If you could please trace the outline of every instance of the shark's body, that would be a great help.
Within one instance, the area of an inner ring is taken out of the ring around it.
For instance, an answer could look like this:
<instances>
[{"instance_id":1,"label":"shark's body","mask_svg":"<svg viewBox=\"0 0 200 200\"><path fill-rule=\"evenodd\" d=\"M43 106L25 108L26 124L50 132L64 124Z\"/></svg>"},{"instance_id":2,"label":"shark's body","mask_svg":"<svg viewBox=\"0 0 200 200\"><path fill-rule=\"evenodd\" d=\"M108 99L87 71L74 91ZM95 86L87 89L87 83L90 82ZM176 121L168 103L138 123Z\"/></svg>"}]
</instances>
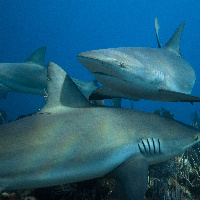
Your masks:
<instances>
[{"instance_id":1,"label":"shark's body","mask_svg":"<svg viewBox=\"0 0 200 200\"><path fill-rule=\"evenodd\" d=\"M161 162L169 159L184 152L187 148L198 142L200 134L196 129L181 123L157 115L144 112L112 107L99 106L89 103L69 77L62 69L53 63L49 63L48 68L48 78L47 82L48 98L46 105L37 114L0 126L0 190L7 190L43 187L75 182L94 178L107 175L115 178L121 183L125 193L122 199L142 199L145 193L147 185L148 165Z\"/></svg>"},{"instance_id":2,"label":"shark's body","mask_svg":"<svg viewBox=\"0 0 200 200\"><path fill-rule=\"evenodd\" d=\"M46 78L46 68L44 64L44 60L46 49L45 47L41 47L34 52L28 57L24 63L0 63L0 98L6 98L8 92L16 92L32 94L41 95L45 96Z\"/></svg>"},{"instance_id":3,"label":"shark's body","mask_svg":"<svg viewBox=\"0 0 200 200\"><path fill-rule=\"evenodd\" d=\"M124 47L104 49L90 51L79 54L77 58L93 75L95 79L104 84L90 95L90 99L119 98L125 98L135 100L144 99L158 101L200 101L199 97L190 96L193 87L196 79L195 73L192 67L181 55L179 49L179 45L184 25L184 21L168 42L163 48L133 47ZM161 47L158 36L159 26L156 20L156 31L158 46Z\"/></svg>"},{"instance_id":4,"label":"shark's body","mask_svg":"<svg viewBox=\"0 0 200 200\"><path fill-rule=\"evenodd\" d=\"M46 86L47 69L45 66L44 61L46 49L46 47L41 47L34 52L27 58L25 62L21 63L0 63L0 98L6 98L8 92L16 92L30 94L45 96L47 95ZM87 82L72 78L73 82L74 81L86 98L89 98L90 94L99 87L96 81Z\"/></svg>"}]
</instances>

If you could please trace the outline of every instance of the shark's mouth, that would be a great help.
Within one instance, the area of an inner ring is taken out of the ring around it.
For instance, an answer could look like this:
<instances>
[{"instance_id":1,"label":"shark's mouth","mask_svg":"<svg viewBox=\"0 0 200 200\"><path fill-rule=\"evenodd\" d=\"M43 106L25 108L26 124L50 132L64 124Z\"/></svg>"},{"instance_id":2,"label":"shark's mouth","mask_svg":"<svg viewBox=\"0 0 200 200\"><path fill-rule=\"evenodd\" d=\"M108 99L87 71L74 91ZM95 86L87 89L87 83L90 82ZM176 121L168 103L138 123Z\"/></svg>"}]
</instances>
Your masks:
<instances>
[{"instance_id":1,"label":"shark's mouth","mask_svg":"<svg viewBox=\"0 0 200 200\"><path fill-rule=\"evenodd\" d=\"M107 73L99 72L95 72L93 73L94 77L96 75L101 75L114 77L114 76Z\"/></svg>"},{"instance_id":2,"label":"shark's mouth","mask_svg":"<svg viewBox=\"0 0 200 200\"><path fill-rule=\"evenodd\" d=\"M114 79L118 80L119 79L125 82L129 82L121 77L117 77L113 75L107 73L99 72L94 72L93 75L96 80L100 82L101 82L101 81L97 79Z\"/></svg>"}]
</instances>

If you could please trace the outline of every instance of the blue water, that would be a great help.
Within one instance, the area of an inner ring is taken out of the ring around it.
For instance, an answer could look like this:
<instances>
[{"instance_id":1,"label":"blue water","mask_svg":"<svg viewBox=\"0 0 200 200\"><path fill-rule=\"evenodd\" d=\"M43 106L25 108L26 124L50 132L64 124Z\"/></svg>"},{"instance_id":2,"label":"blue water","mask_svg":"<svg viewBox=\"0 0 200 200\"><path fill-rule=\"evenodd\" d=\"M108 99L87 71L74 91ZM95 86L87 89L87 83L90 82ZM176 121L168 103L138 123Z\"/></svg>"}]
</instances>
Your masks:
<instances>
[{"instance_id":1,"label":"blue water","mask_svg":"<svg viewBox=\"0 0 200 200\"><path fill-rule=\"evenodd\" d=\"M160 33L161 43L165 44L183 20L187 21L186 22L180 46L182 56L193 66L197 76L196 82L192 92L193 95L200 96L200 58L199 54L200 50L200 19L199 12L200 2L194 0L170 1L164 0L160 1L154 0L145 0L141 1L135 0L59 0L55 1L51 0L12 0L6 1L1 0L0 5L0 63L11 62L15 63L25 61L28 56L39 47L46 46L47 48L45 64L51 61L59 65L72 77L88 81L93 79L92 75L79 63L76 57L79 53L90 50L115 47L125 47L130 46L135 47L139 46L144 47L157 47L157 43L155 35L154 20L157 15L159 18L159 23L161 27ZM45 102L43 97L14 93L9 93L6 100L0 100L0 107L7 111L8 119L14 120L19 116L23 114L28 114L36 111L43 106ZM199 103L194 103L193 107L190 103L172 103L156 102L140 100L134 103L134 109L152 112L156 109L163 107L170 110L175 114L175 118L186 123L191 124L191 113L195 111L200 114L200 107ZM126 100L123 103L123 107L130 107L130 101Z\"/></svg>"}]
</instances>

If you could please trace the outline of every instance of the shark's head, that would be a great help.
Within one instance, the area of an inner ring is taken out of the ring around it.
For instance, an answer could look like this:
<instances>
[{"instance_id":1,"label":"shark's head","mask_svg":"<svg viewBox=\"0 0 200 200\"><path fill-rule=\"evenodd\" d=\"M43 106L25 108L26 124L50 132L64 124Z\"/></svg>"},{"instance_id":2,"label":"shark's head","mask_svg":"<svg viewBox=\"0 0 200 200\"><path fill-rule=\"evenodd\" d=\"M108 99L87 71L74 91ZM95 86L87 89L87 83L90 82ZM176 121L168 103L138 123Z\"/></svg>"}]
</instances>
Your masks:
<instances>
[{"instance_id":1,"label":"shark's head","mask_svg":"<svg viewBox=\"0 0 200 200\"><path fill-rule=\"evenodd\" d=\"M155 117L150 124L152 123L154 124L151 125L155 127L148 133L149 137L144 139L144 138L139 141L138 146L139 147L142 154L144 154L150 164L153 164L168 160L169 159L179 155L185 152L185 150L199 142L200 142L200 130L196 128L174 120L169 119L163 120L163 117L158 116L158 119L155 115ZM155 124L155 121L158 125L152 125Z\"/></svg>"},{"instance_id":2,"label":"shark's head","mask_svg":"<svg viewBox=\"0 0 200 200\"><path fill-rule=\"evenodd\" d=\"M154 74L155 73L152 69L148 68L148 65L144 65L144 62L153 62L151 61L147 60L151 58L143 55L140 51L143 49L139 48L126 48L120 47L122 48L114 48L94 50L81 53L77 56L78 60L93 74L95 78L99 75L110 76L114 77L118 79L125 80L129 82L133 82L137 84L137 82L152 82L152 77L155 77ZM156 82L163 81L165 75L161 74L155 74L156 76ZM97 79L97 81L104 82L102 81Z\"/></svg>"},{"instance_id":3,"label":"shark's head","mask_svg":"<svg viewBox=\"0 0 200 200\"><path fill-rule=\"evenodd\" d=\"M113 76L120 76L118 75L120 71L120 70L124 68L124 62L119 62L122 60L124 60L120 58L124 56L123 55L119 53L114 49L102 49L98 50L94 50L81 53L77 56L78 60L93 74L96 73L108 75Z\"/></svg>"}]
</instances>

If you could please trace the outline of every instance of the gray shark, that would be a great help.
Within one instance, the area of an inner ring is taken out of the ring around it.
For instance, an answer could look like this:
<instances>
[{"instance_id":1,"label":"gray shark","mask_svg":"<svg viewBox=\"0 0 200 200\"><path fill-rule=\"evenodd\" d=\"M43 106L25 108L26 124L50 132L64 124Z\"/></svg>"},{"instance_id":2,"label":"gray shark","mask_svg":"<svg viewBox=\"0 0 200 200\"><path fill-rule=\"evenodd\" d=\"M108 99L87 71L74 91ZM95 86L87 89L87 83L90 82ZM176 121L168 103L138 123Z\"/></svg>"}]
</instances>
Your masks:
<instances>
[{"instance_id":1,"label":"gray shark","mask_svg":"<svg viewBox=\"0 0 200 200\"><path fill-rule=\"evenodd\" d=\"M38 113L0 126L0 187L1 191L17 189L35 188L51 186L91 179L98 177L107 176L115 178L117 183L122 186L124 192L122 199L135 199L139 200L143 198L147 187L148 171L148 166L157 163L170 159L184 152L186 149L199 142L200 132L196 129L182 123L162 117L158 115L144 112L120 108L101 106L97 106L89 102L83 95L67 74L60 67L53 63L49 63L47 83L48 97L46 104Z\"/></svg>"},{"instance_id":2,"label":"gray shark","mask_svg":"<svg viewBox=\"0 0 200 200\"><path fill-rule=\"evenodd\" d=\"M161 46L158 35L160 27L158 23L158 18L155 22L156 34L159 48L137 47L124 47L94 50L81 53L77 56L78 60L91 72L95 79L103 84L103 86L94 91L90 97L90 99L98 99L125 98L135 100L143 99L157 101L170 101L174 102L179 101L193 102L200 101L200 98L190 95L196 79L195 73L192 67L180 54L179 45L183 29L185 22L182 22L176 31L164 47L161 48Z\"/></svg>"},{"instance_id":3,"label":"gray shark","mask_svg":"<svg viewBox=\"0 0 200 200\"><path fill-rule=\"evenodd\" d=\"M0 63L0 98L6 98L8 92L18 92L23 93L40 95L44 96L45 95L46 79L46 68L44 62L44 60L46 49L45 47L41 47L34 52L28 57L24 63Z\"/></svg>"},{"instance_id":4,"label":"gray shark","mask_svg":"<svg viewBox=\"0 0 200 200\"><path fill-rule=\"evenodd\" d=\"M46 47L41 47L34 52L28 57L24 63L0 63L0 98L6 98L8 92L16 92L30 94L45 96L47 95L46 92L46 83L47 69L45 66L44 61L46 49ZM90 94L99 87L96 81L87 82L72 78L72 79L77 85L81 91L86 97L87 98L89 98Z\"/></svg>"}]
</instances>

